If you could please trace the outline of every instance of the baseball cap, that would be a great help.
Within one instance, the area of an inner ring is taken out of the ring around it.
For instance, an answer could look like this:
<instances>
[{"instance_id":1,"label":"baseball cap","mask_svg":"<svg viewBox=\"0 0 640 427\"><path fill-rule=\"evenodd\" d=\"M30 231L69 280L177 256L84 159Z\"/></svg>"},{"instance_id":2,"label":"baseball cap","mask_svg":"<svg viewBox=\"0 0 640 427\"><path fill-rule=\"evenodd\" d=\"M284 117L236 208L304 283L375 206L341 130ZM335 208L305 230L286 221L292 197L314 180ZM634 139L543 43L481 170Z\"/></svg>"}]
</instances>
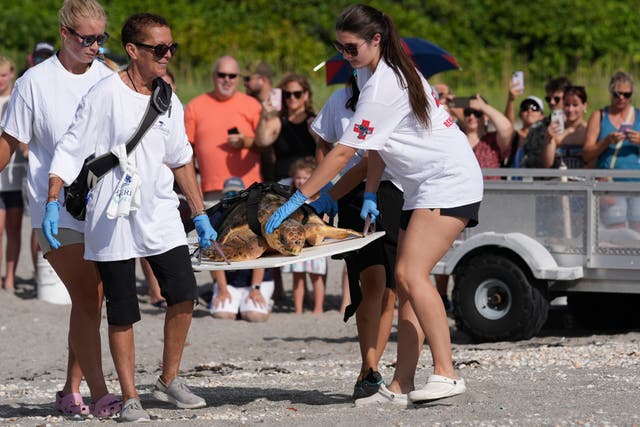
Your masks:
<instances>
[{"instance_id":1,"label":"baseball cap","mask_svg":"<svg viewBox=\"0 0 640 427\"><path fill-rule=\"evenodd\" d=\"M528 96L521 102L520 106L520 110L527 109L525 108L529 105L536 105L543 114L544 112L544 105L541 99L535 96Z\"/></svg>"},{"instance_id":2,"label":"baseball cap","mask_svg":"<svg viewBox=\"0 0 640 427\"><path fill-rule=\"evenodd\" d=\"M254 61L247 64L242 76L250 76L256 74L266 77L271 78L273 77L273 71L269 65L262 61Z\"/></svg>"},{"instance_id":3,"label":"baseball cap","mask_svg":"<svg viewBox=\"0 0 640 427\"><path fill-rule=\"evenodd\" d=\"M224 181L223 189L223 193L235 192L239 192L244 190L245 188L244 184L241 178L237 177L234 176L229 178Z\"/></svg>"},{"instance_id":4,"label":"baseball cap","mask_svg":"<svg viewBox=\"0 0 640 427\"><path fill-rule=\"evenodd\" d=\"M53 45L47 42L38 42L35 46L33 52L33 58L35 65L54 55L55 49Z\"/></svg>"}]
</instances>

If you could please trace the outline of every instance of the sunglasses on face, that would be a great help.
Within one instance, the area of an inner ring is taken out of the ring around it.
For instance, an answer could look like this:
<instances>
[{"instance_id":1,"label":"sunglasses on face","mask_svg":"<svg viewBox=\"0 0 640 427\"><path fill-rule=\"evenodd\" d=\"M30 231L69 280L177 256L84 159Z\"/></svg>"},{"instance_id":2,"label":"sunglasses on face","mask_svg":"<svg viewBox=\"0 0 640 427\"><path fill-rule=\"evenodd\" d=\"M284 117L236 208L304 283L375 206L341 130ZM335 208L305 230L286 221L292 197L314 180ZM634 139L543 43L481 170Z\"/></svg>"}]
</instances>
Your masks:
<instances>
[{"instance_id":1,"label":"sunglasses on face","mask_svg":"<svg viewBox=\"0 0 640 427\"><path fill-rule=\"evenodd\" d=\"M628 92L615 91L611 92L612 96L616 98L624 98L629 99L632 97L633 93L634 92Z\"/></svg>"},{"instance_id":2,"label":"sunglasses on face","mask_svg":"<svg viewBox=\"0 0 640 427\"><path fill-rule=\"evenodd\" d=\"M107 32L97 35L82 35L77 32L71 27L65 26L66 29L73 35L81 39L81 43L83 47L88 47L92 45L97 42L99 46L103 46L104 43L108 40L109 36Z\"/></svg>"},{"instance_id":3,"label":"sunglasses on face","mask_svg":"<svg viewBox=\"0 0 640 427\"><path fill-rule=\"evenodd\" d=\"M343 54L345 53L353 57L355 57L358 55L358 51L360 47L366 43L366 41L364 41L358 45L359 44L350 43L344 44L344 45L337 41L333 41L333 45L336 49L339 52Z\"/></svg>"},{"instance_id":4,"label":"sunglasses on face","mask_svg":"<svg viewBox=\"0 0 640 427\"><path fill-rule=\"evenodd\" d=\"M553 104L558 104L562 99L563 98L559 96L549 97L551 96L546 96L545 99L549 104L551 104L553 100Z\"/></svg>"},{"instance_id":5,"label":"sunglasses on face","mask_svg":"<svg viewBox=\"0 0 640 427\"><path fill-rule=\"evenodd\" d=\"M221 79L229 78L231 80L235 79L238 75L239 74L234 73L230 73L216 72L216 76Z\"/></svg>"},{"instance_id":6,"label":"sunglasses on face","mask_svg":"<svg viewBox=\"0 0 640 427\"><path fill-rule=\"evenodd\" d=\"M538 105L534 104L529 104L525 105L520 108L520 112L532 111L536 112L540 111L540 107Z\"/></svg>"},{"instance_id":7,"label":"sunglasses on face","mask_svg":"<svg viewBox=\"0 0 640 427\"><path fill-rule=\"evenodd\" d=\"M468 108L463 111L464 117L468 117L472 115L479 119L483 117L483 113L480 111Z\"/></svg>"},{"instance_id":8,"label":"sunglasses on face","mask_svg":"<svg viewBox=\"0 0 640 427\"><path fill-rule=\"evenodd\" d=\"M291 92L287 91L283 91L282 94L282 95L284 99L288 99L292 97L292 96L296 98L296 99L300 99L303 93L303 91L295 91Z\"/></svg>"},{"instance_id":9,"label":"sunglasses on face","mask_svg":"<svg viewBox=\"0 0 640 427\"><path fill-rule=\"evenodd\" d=\"M155 46L142 43L133 43L134 45L152 50L153 50L154 56L159 59L163 58L167 53L167 52L171 52L172 57L178 49L178 43L172 43L171 45L161 44L155 45Z\"/></svg>"}]
</instances>

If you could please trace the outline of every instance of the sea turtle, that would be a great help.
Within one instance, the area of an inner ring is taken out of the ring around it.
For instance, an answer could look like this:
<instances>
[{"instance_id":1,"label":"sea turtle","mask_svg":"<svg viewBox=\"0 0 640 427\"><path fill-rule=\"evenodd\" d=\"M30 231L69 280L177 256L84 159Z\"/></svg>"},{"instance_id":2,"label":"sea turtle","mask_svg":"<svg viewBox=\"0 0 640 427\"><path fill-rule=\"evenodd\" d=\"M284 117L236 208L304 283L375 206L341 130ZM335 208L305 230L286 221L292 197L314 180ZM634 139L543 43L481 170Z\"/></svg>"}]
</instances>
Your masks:
<instances>
[{"instance_id":1,"label":"sea turtle","mask_svg":"<svg viewBox=\"0 0 640 427\"><path fill-rule=\"evenodd\" d=\"M282 204L286 202L286 198L274 192L266 191L261 194L258 205L257 212L258 221L262 229L263 236L256 235L250 228L247 212L248 198L242 199L233 206L217 229L219 233L217 240L229 261L239 261L256 259L266 252L275 252L285 255L298 255L306 243L313 245L320 244L325 238L342 239L352 236L362 236L362 234L352 230L333 227L327 224L309 207L299 208L288 218L271 234L266 234L264 227L269 218ZM214 261L222 261L222 259L212 248L204 251L203 255Z\"/></svg>"}]
</instances>

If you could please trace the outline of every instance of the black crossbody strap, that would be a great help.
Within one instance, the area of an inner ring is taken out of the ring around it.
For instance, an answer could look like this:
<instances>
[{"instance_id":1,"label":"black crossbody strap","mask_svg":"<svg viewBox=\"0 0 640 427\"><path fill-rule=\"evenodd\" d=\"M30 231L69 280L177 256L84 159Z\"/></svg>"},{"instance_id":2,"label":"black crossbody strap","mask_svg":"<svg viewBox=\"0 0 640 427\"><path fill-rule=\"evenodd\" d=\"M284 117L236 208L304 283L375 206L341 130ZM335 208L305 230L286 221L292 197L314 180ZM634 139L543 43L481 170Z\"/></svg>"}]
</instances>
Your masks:
<instances>
[{"instance_id":1,"label":"black crossbody strap","mask_svg":"<svg viewBox=\"0 0 640 427\"><path fill-rule=\"evenodd\" d=\"M170 107L171 93L171 88L162 78L158 77L153 81L153 91L145 114L136 131L126 144L127 155L134 149L160 114L166 112ZM119 160L113 153L109 152L99 157L93 159L87 162L87 167L95 177L98 180L113 168L119 164Z\"/></svg>"}]
</instances>

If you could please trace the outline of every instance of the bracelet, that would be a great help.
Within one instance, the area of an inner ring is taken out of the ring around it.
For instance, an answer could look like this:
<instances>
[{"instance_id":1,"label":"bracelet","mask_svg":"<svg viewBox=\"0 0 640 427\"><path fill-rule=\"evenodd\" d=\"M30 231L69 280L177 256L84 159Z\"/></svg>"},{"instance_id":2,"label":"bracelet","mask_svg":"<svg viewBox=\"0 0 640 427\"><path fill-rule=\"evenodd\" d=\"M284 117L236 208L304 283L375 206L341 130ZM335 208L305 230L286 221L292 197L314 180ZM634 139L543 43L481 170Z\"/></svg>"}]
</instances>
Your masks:
<instances>
[{"instance_id":1,"label":"bracelet","mask_svg":"<svg viewBox=\"0 0 640 427\"><path fill-rule=\"evenodd\" d=\"M195 212L191 215L191 219L193 219L198 216L202 215L206 215L206 210L202 209Z\"/></svg>"},{"instance_id":2,"label":"bracelet","mask_svg":"<svg viewBox=\"0 0 640 427\"><path fill-rule=\"evenodd\" d=\"M261 286L257 284L253 285L251 285L251 289L254 290L260 290L261 288Z\"/></svg>"},{"instance_id":3,"label":"bracelet","mask_svg":"<svg viewBox=\"0 0 640 427\"><path fill-rule=\"evenodd\" d=\"M58 201L58 196L56 195L54 196L48 196L47 199L47 203L53 201Z\"/></svg>"}]
</instances>

